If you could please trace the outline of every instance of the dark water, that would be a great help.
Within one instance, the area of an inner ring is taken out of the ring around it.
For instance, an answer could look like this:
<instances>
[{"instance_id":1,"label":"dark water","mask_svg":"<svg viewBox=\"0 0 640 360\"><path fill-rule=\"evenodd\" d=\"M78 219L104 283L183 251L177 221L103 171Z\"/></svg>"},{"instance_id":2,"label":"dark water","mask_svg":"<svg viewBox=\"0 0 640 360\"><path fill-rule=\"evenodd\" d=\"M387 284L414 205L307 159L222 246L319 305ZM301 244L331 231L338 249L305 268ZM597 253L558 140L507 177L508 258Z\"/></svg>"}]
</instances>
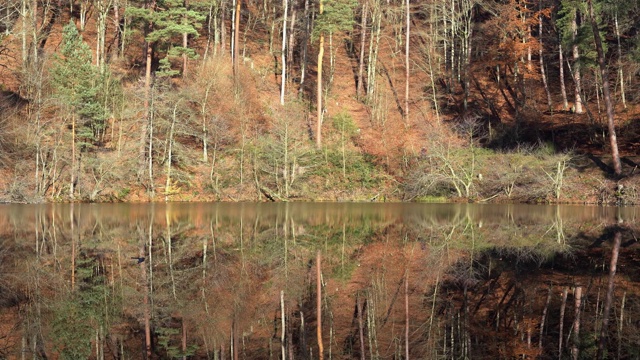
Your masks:
<instances>
[{"instance_id":1,"label":"dark water","mask_svg":"<svg viewBox=\"0 0 640 360\"><path fill-rule=\"evenodd\" d=\"M0 358L21 359L171 359L318 359L322 348L323 359L451 359L577 358L640 359L640 253L638 220L640 208L509 205L297 203L283 204L201 204L124 204L0 205Z\"/></svg>"}]
</instances>

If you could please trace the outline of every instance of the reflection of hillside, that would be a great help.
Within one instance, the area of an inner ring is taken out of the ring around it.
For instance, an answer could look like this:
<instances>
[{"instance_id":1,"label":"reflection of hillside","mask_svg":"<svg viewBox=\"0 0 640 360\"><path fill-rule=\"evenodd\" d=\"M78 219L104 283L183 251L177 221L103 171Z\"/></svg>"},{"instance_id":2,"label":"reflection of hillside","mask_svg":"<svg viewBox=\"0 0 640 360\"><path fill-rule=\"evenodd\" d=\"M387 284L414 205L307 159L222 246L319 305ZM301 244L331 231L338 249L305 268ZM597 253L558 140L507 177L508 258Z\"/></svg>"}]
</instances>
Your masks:
<instances>
[{"instance_id":1,"label":"reflection of hillside","mask_svg":"<svg viewBox=\"0 0 640 360\"><path fill-rule=\"evenodd\" d=\"M400 204L367 206L360 204L197 204L98 206L75 204L72 228L70 206L28 206L0 214L3 227L0 233L0 315L6 325L0 326L0 355L11 358L25 352L55 357L65 350L58 336L62 318L69 317L69 324L81 323L83 336L78 336L73 351L95 358L139 358L145 331L145 319L149 316L150 346L154 357L228 358L232 354L251 359L280 357L283 348L288 358L314 358L317 351L315 307L315 253L322 250L324 349L333 358L389 358L406 352L405 326L409 323L409 350L413 357L429 358L471 355L474 359L537 354L541 316L551 289L542 354L552 354L557 345L559 300L564 289L568 287L564 334L573 320L572 289L582 285L585 299L583 329L594 334L598 320L588 317L602 307L611 247L611 221L622 212L607 208L534 207ZM627 227L623 230L615 296L618 320L624 294L629 317L638 304L638 291L629 280L638 280L637 228ZM629 352L631 324L620 331L621 340L609 345ZM146 258L140 264L131 257ZM625 217L634 216L628 208Z\"/></svg>"},{"instance_id":2,"label":"reflection of hillside","mask_svg":"<svg viewBox=\"0 0 640 360\"><path fill-rule=\"evenodd\" d=\"M481 358L512 358L526 356L534 358L553 359L575 356L581 358L598 358L598 347L602 345L601 354L610 354L605 358L637 358L638 352L637 313L640 309L640 287L638 283L638 244L620 248L616 275L611 275L611 258L624 239L615 240L616 233L631 239L637 236L638 229L611 227L584 236L599 240L597 247L586 247L568 254L558 254L542 262L513 248L491 249L480 254L473 263L458 264L448 273L439 303L445 330L450 332L451 342L450 351L460 357ZM601 329L608 310L611 314L606 331ZM610 304L606 301L609 287ZM472 279L464 274L473 274Z\"/></svg>"}]
</instances>

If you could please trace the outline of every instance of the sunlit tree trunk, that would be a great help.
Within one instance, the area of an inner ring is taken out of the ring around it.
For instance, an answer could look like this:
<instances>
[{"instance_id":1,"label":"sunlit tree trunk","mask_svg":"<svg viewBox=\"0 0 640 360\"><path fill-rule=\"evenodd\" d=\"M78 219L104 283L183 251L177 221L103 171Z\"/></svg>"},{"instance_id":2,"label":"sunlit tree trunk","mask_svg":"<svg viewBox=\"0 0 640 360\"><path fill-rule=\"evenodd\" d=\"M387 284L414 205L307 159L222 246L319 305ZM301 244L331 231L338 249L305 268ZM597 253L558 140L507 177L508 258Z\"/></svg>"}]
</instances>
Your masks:
<instances>
[{"instance_id":1,"label":"sunlit tree trunk","mask_svg":"<svg viewBox=\"0 0 640 360\"><path fill-rule=\"evenodd\" d=\"M203 152L203 161L208 163L208 139L207 116L207 105L210 92L213 85L211 82L208 82L205 91L204 100L203 98L201 106L202 124L202 130Z\"/></svg>"},{"instance_id":2,"label":"sunlit tree trunk","mask_svg":"<svg viewBox=\"0 0 640 360\"><path fill-rule=\"evenodd\" d=\"M148 156L152 156L151 152L146 153L147 147L147 139L150 139L149 134L149 125L151 114L150 108L151 104L151 75L153 56L153 43L147 39L146 44L146 50L145 54L146 58L144 86L144 106L143 121L141 130L140 153L139 155L141 163L144 166ZM148 8L152 14L155 10L155 0L153 0L148 4ZM147 27L147 35L153 31L153 23L150 22Z\"/></svg>"},{"instance_id":3,"label":"sunlit tree trunk","mask_svg":"<svg viewBox=\"0 0 640 360\"><path fill-rule=\"evenodd\" d=\"M615 32L617 41L618 63L618 73L620 84L620 90L623 107L625 109L627 108L625 90L625 86L624 75L622 65L622 49L620 37L621 37L620 33L617 8L614 17Z\"/></svg>"},{"instance_id":4,"label":"sunlit tree trunk","mask_svg":"<svg viewBox=\"0 0 640 360\"><path fill-rule=\"evenodd\" d=\"M220 50L222 54L225 54L226 50L226 28L225 24L226 14L226 6L227 0L221 0L221 4L220 25Z\"/></svg>"},{"instance_id":5,"label":"sunlit tree trunk","mask_svg":"<svg viewBox=\"0 0 640 360\"><path fill-rule=\"evenodd\" d=\"M173 153L174 133L175 125L177 118L177 112L178 104L175 104L173 110L172 115L172 119L169 133L168 146L168 150L166 164L166 172L165 195L165 202L167 202L172 191L171 176ZM175 294L175 286L174 288L174 296Z\"/></svg>"},{"instance_id":6,"label":"sunlit tree trunk","mask_svg":"<svg viewBox=\"0 0 640 360\"><path fill-rule=\"evenodd\" d=\"M235 16L234 23L235 24L234 31L234 36L233 41L234 39L233 52L233 72L235 77L239 76L238 75L238 71L239 61L238 56L239 52L238 47L239 49L239 29L241 13L242 0L236 0Z\"/></svg>"},{"instance_id":7,"label":"sunlit tree trunk","mask_svg":"<svg viewBox=\"0 0 640 360\"><path fill-rule=\"evenodd\" d=\"M319 149L322 145L322 132L323 114L323 103L322 99L323 87L323 71L324 44L325 38L322 31L319 36L319 48L317 62L317 80L316 103L317 109L316 144ZM324 8L323 0L319 0L319 14L322 15Z\"/></svg>"},{"instance_id":8,"label":"sunlit tree trunk","mask_svg":"<svg viewBox=\"0 0 640 360\"><path fill-rule=\"evenodd\" d=\"M308 61L308 54L309 36L311 32L311 23L310 16L309 12L310 8L309 0L304 0L304 30L302 42L302 52L300 68L300 74L299 93L302 94L304 90L304 86L305 82L307 65Z\"/></svg>"},{"instance_id":9,"label":"sunlit tree trunk","mask_svg":"<svg viewBox=\"0 0 640 360\"><path fill-rule=\"evenodd\" d=\"M362 99L363 83L364 62L366 39L367 20L368 10L368 3L369 2L365 1L362 6L361 24L360 43L360 51L357 81L356 95L358 99Z\"/></svg>"},{"instance_id":10,"label":"sunlit tree trunk","mask_svg":"<svg viewBox=\"0 0 640 360\"><path fill-rule=\"evenodd\" d=\"M559 76L560 86L563 103L563 110L567 111L569 108L568 99L566 89L564 74L564 60L562 44L559 43L558 55L559 65Z\"/></svg>"},{"instance_id":11,"label":"sunlit tree trunk","mask_svg":"<svg viewBox=\"0 0 640 360\"><path fill-rule=\"evenodd\" d=\"M602 85L603 94L605 103L608 122L609 140L610 140L611 152L614 167L614 171L617 176L622 175L622 170L615 129L615 122L614 107L610 91L609 76L607 66L605 60L605 56L601 39L597 23L594 14L592 0L588 0L590 20L594 36L595 43L598 56L598 61L603 84Z\"/></svg>"},{"instance_id":12,"label":"sunlit tree trunk","mask_svg":"<svg viewBox=\"0 0 640 360\"><path fill-rule=\"evenodd\" d=\"M372 7L372 29L369 44L369 52L367 64L367 94L370 99L376 88L377 66L377 62L381 33L381 25L382 13L380 0L373 0Z\"/></svg>"},{"instance_id":13,"label":"sunlit tree trunk","mask_svg":"<svg viewBox=\"0 0 640 360\"><path fill-rule=\"evenodd\" d=\"M120 0L113 0L113 22L115 34L114 39L113 47L115 50L113 52L116 57L118 56L118 50L120 47L120 43L122 39L120 24Z\"/></svg>"},{"instance_id":14,"label":"sunlit tree trunk","mask_svg":"<svg viewBox=\"0 0 640 360\"><path fill-rule=\"evenodd\" d=\"M406 34L405 45L405 97L404 101L405 103L404 116L407 122L408 121L409 115L409 90L410 68L410 0L406 0L405 5L405 15L406 19L405 30Z\"/></svg>"},{"instance_id":15,"label":"sunlit tree trunk","mask_svg":"<svg viewBox=\"0 0 640 360\"><path fill-rule=\"evenodd\" d=\"M542 14L538 14L539 20L538 28L539 32L538 37L539 35L539 56L540 68L541 76L543 84L547 97L547 103L549 111L551 111L553 106L552 102L551 93L548 85L543 54L543 21ZM540 13L542 10L542 0L539 0L539 7Z\"/></svg>"},{"instance_id":16,"label":"sunlit tree trunk","mask_svg":"<svg viewBox=\"0 0 640 360\"><path fill-rule=\"evenodd\" d=\"M573 73L574 85L575 83L574 92L575 101L574 105L576 114L581 114L584 112L583 107L581 94L582 92L581 86L582 84L581 75L580 56L577 39L578 31L577 26L578 10L575 10L573 15L571 24L572 38L572 53L574 62Z\"/></svg>"},{"instance_id":17,"label":"sunlit tree trunk","mask_svg":"<svg viewBox=\"0 0 640 360\"><path fill-rule=\"evenodd\" d=\"M97 11L97 15L98 19L97 23L96 60L96 64L100 70L100 74L104 73L105 67L105 43L107 22L107 18L109 11L111 7L111 1L103 0L96 0Z\"/></svg>"},{"instance_id":18,"label":"sunlit tree trunk","mask_svg":"<svg viewBox=\"0 0 640 360\"><path fill-rule=\"evenodd\" d=\"M283 13L282 36L281 59L281 80L280 103L283 106L285 102L286 71L286 52L287 30L288 4L288 0L283 0L282 2L284 14Z\"/></svg>"}]
</instances>

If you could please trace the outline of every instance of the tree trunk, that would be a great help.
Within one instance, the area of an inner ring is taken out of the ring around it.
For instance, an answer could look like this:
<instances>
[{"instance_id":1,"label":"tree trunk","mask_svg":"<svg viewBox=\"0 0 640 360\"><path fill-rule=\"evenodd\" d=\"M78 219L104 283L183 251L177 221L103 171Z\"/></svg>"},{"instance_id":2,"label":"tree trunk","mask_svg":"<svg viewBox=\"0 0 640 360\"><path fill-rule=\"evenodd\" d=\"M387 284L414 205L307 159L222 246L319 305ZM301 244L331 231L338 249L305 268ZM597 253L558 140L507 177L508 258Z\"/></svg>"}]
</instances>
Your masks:
<instances>
[{"instance_id":1,"label":"tree trunk","mask_svg":"<svg viewBox=\"0 0 640 360\"><path fill-rule=\"evenodd\" d=\"M234 22L235 26L234 27L234 36L233 41L234 39L233 54L233 74L237 79L238 74L239 58L238 60L239 49L238 51L239 43L239 27L241 14L241 10L242 0L236 0L235 17Z\"/></svg>"},{"instance_id":2,"label":"tree trunk","mask_svg":"<svg viewBox=\"0 0 640 360\"><path fill-rule=\"evenodd\" d=\"M187 73L187 67L188 57L186 52L185 51L182 55L182 77L186 77ZM182 37L182 47L186 50L188 46L188 34L183 32ZM187 12L189 9L189 4L187 0L184 1L184 6ZM185 15L183 20L186 24L187 20L187 19L186 15Z\"/></svg>"},{"instance_id":3,"label":"tree trunk","mask_svg":"<svg viewBox=\"0 0 640 360\"><path fill-rule=\"evenodd\" d=\"M306 71L308 59L308 51L309 35L311 31L311 24L309 12L309 0L304 0L304 33L302 43L302 54L300 68L300 74L299 92L301 95L304 91L304 84L306 75Z\"/></svg>"},{"instance_id":4,"label":"tree trunk","mask_svg":"<svg viewBox=\"0 0 640 360\"><path fill-rule=\"evenodd\" d=\"M610 140L611 152L614 167L614 171L617 176L622 175L622 170L620 158L618 150L617 139L615 129L614 107L610 91L609 76L605 60L605 56L601 39L594 13L593 8L592 0L588 0L590 20L594 36L595 43L598 56L598 60L602 82L603 94L605 103L608 122L609 140Z\"/></svg>"},{"instance_id":5,"label":"tree trunk","mask_svg":"<svg viewBox=\"0 0 640 360\"><path fill-rule=\"evenodd\" d=\"M141 128L141 132L140 155L139 153L141 164L144 166L147 154L146 154L150 115L151 93L151 75L153 55L153 43L149 41L146 41L146 64L145 69L144 92L144 104L143 123ZM147 6L152 14L155 10L155 0L154 0ZM150 22L146 30L147 35L153 31L153 23ZM148 156L152 156L150 152Z\"/></svg>"},{"instance_id":6,"label":"tree trunk","mask_svg":"<svg viewBox=\"0 0 640 360\"><path fill-rule=\"evenodd\" d=\"M410 68L410 57L409 59L410 51L410 0L406 0L405 5L405 12L406 22L405 26L406 28L405 51L405 84L404 115L405 121L408 121L409 115L409 90Z\"/></svg>"},{"instance_id":7,"label":"tree trunk","mask_svg":"<svg viewBox=\"0 0 640 360\"><path fill-rule=\"evenodd\" d=\"M577 37L578 33L577 26L578 10L575 10L571 25L572 31L572 52L574 63L573 75L574 85L575 83L574 92L575 99L574 108L576 114L581 114L584 112L583 107L581 93L582 93L581 84L580 56L577 41Z\"/></svg>"},{"instance_id":8,"label":"tree trunk","mask_svg":"<svg viewBox=\"0 0 640 360\"><path fill-rule=\"evenodd\" d=\"M70 191L70 197L72 201L75 196L76 174L77 161L76 158L76 123L75 114L73 114L71 119L72 123L72 140L71 144L72 150L71 172Z\"/></svg>"},{"instance_id":9,"label":"tree trunk","mask_svg":"<svg viewBox=\"0 0 640 360\"><path fill-rule=\"evenodd\" d=\"M620 90L623 107L625 110L627 107L626 101L624 75L622 67L622 52L618 19L617 8L614 18L615 32L617 41L618 63L618 70L620 82Z\"/></svg>"},{"instance_id":10,"label":"tree trunk","mask_svg":"<svg viewBox=\"0 0 640 360\"><path fill-rule=\"evenodd\" d=\"M362 96L363 86L364 59L365 52L366 36L367 21L368 9L368 2L365 1L362 6L360 44L360 51L357 81L356 95L359 100Z\"/></svg>"},{"instance_id":11,"label":"tree trunk","mask_svg":"<svg viewBox=\"0 0 640 360\"><path fill-rule=\"evenodd\" d=\"M172 160L174 131L177 118L177 110L178 104L176 104L173 109L172 120L170 128L169 136L168 153L166 161L166 173L165 196L165 202L169 202L169 197L172 191L171 178ZM174 298L175 296L175 286L173 286L174 292ZM170 269L172 268L172 264L170 262ZM169 245L171 240L169 235ZM168 251L171 252L171 246ZM169 227L169 224L166 225ZM173 272L172 277L173 279Z\"/></svg>"},{"instance_id":12,"label":"tree trunk","mask_svg":"<svg viewBox=\"0 0 640 360\"><path fill-rule=\"evenodd\" d=\"M382 17L380 0L373 0L372 19L372 30L369 45L369 51L367 73L367 95L371 96L374 92L376 88L377 64L377 57L379 49L381 30L381 19Z\"/></svg>"},{"instance_id":13,"label":"tree trunk","mask_svg":"<svg viewBox=\"0 0 640 360\"><path fill-rule=\"evenodd\" d=\"M551 111L553 106L552 101L551 95L547 80L544 61L543 52L543 21L542 16L543 15L539 14L539 29L538 27L539 32L538 37L539 35L539 56L540 68L541 76L544 88L547 96L547 100L548 110ZM539 11L542 12L542 0L539 0Z\"/></svg>"},{"instance_id":14,"label":"tree trunk","mask_svg":"<svg viewBox=\"0 0 640 360\"><path fill-rule=\"evenodd\" d=\"M316 139L316 144L318 148L322 148L322 132L321 134L323 119L323 108L322 93L323 85L322 70L323 66L324 46L324 33L321 32L319 39L319 47L317 63L317 90L316 94L317 98L317 116ZM322 15L324 7L323 0L319 0L319 15Z\"/></svg>"},{"instance_id":15,"label":"tree trunk","mask_svg":"<svg viewBox=\"0 0 640 360\"><path fill-rule=\"evenodd\" d=\"M283 15L282 36L281 59L281 85L280 100L281 106L285 104L284 96L285 98L286 74L286 52L287 30L288 3L288 0L282 0L284 14Z\"/></svg>"},{"instance_id":16,"label":"tree trunk","mask_svg":"<svg viewBox=\"0 0 640 360\"><path fill-rule=\"evenodd\" d=\"M564 75L564 64L562 44L560 42L558 51L559 63L559 76L560 86L563 103L563 110L566 111L569 109L568 99L567 95L565 82Z\"/></svg>"},{"instance_id":17,"label":"tree trunk","mask_svg":"<svg viewBox=\"0 0 640 360\"><path fill-rule=\"evenodd\" d=\"M220 26L220 48L221 54L225 54L226 48L226 28L225 24L226 14L226 6L227 0L220 0L222 1L221 5Z\"/></svg>"},{"instance_id":18,"label":"tree trunk","mask_svg":"<svg viewBox=\"0 0 640 360\"><path fill-rule=\"evenodd\" d=\"M113 49L116 49L113 52L114 56L118 57L118 50L120 47L121 38L120 17L120 0L114 0L113 5L113 22L115 34L114 38Z\"/></svg>"}]
</instances>

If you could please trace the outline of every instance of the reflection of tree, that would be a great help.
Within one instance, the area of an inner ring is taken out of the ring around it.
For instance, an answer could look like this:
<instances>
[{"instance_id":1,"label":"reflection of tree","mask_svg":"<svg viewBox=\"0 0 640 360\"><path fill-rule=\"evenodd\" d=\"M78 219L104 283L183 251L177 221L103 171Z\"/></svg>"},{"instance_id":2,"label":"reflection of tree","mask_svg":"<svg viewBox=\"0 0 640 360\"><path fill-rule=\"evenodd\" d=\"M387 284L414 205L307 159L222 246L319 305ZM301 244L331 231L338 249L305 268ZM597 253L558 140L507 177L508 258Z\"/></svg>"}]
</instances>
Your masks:
<instances>
[{"instance_id":1,"label":"reflection of tree","mask_svg":"<svg viewBox=\"0 0 640 360\"><path fill-rule=\"evenodd\" d=\"M316 309L317 299L315 260L318 249L322 256L322 338L326 358L387 358L409 354L412 358L462 357L479 358L543 357L549 358L568 357L576 345L582 356L595 356L601 332L607 330L602 352L632 359L638 338L633 322L638 311L638 292L624 277L633 265L635 227L622 227L617 272L609 306L606 299L610 269L595 260L612 251L615 229L600 221L576 221L550 207L535 221L512 212L510 217L499 213L500 221L481 217L470 207L452 206L453 211L413 212L401 219L379 211L351 211L340 207L301 211L295 204L274 207L228 206L205 207L155 204L158 217L129 206L125 218L98 212L91 207L76 204L74 230L77 249L75 291L70 291L71 225L69 211L38 211L20 231L0 235L0 316L21 307L16 334L6 344L8 358L21 351L41 357L96 356L103 350L106 358L139 358L140 344L149 343L149 357L164 358L187 356L194 358L266 358L284 353L287 358L317 358ZM576 314L580 315L580 342L574 341ZM556 226L562 229L565 244L558 244ZM580 307L576 308L576 287L582 287ZM149 318L149 341L145 340L145 318ZM610 306L608 326L604 324L605 307ZM145 257L140 265L130 257ZM552 224L555 215L563 221ZM561 294L568 289L565 301Z\"/></svg>"},{"instance_id":2,"label":"reflection of tree","mask_svg":"<svg viewBox=\"0 0 640 360\"><path fill-rule=\"evenodd\" d=\"M608 271L590 266L592 248L574 248L571 257L566 256L563 246L551 257L546 250L536 255L534 247L524 254L515 247L492 248L481 252L469 271L467 261L461 261L449 270L440 295L440 311L444 313L444 338L442 344L449 356L479 358L496 356L496 349L502 357L545 357L601 358L607 354L635 354L634 345L625 339L637 337L618 325L613 329L609 324L612 320L611 313L620 314L626 311L628 284L617 290L613 286L618 263L623 235L631 230L617 226L596 229L589 237L599 239L598 246L612 242L610 250L596 250L612 253ZM474 274L473 282L463 274ZM616 302L617 293L622 293L622 299ZM565 295L552 298L552 293ZM475 346L471 343L482 343L483 347ZM550 238L547 244L551 245L555 242ZM576 234L584 238L586 233ZM621 316L617 321L624 323ZM564 339L568 347L563 347ZM570 236L567 242L573 242Z\"/></svg>"}]
</instances>

